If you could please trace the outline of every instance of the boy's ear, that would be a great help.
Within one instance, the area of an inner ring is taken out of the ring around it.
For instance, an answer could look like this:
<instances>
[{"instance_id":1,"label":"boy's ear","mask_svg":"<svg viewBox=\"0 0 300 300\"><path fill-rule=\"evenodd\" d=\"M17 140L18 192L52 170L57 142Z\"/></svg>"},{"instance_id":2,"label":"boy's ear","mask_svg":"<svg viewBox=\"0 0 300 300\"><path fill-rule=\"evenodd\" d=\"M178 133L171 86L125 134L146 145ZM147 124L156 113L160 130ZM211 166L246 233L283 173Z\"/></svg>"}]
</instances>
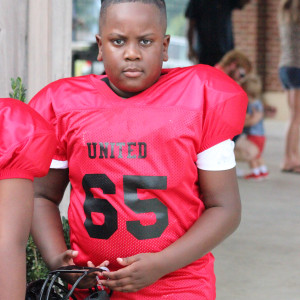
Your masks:
<instances>
[{"instance_id":1,"label":"boy's ear","mask_svg":"<svg viewBox=\"0 0 300 300\"><path fill-rule=\"evenodd\" d=\"M98 34L96 35L96 39L98 46L98 52L97 59L98 61L102 61L103 60L102 51L102 39L100 35Z\"/></svg>"},{"instance_id":2,"label":"boy's ear","mask_svg":"<svg viewBox=\"0 0 300 300\"><path fill-rule=\"evenodd\" d=\"M170 41L170 35L166 35L164 36L163 45L163 61L168 61L168 49Z\"/></svg>"}]
</instances>

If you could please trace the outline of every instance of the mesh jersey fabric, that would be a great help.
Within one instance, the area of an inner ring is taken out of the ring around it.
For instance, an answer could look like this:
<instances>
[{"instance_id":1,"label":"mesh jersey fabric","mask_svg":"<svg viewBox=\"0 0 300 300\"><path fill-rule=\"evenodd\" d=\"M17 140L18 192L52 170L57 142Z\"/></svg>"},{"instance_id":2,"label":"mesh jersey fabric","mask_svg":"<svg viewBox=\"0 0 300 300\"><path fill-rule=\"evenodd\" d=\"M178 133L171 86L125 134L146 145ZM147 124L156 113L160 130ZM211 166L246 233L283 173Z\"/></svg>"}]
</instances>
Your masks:
<instances>
[{"instance_id":1,"label":"mesh jersey fabric","mask_svg":"<svg viewBox=\"0 0 300 300\"><path fill-rule=\"evenodd\" d=\"M70 237L72 249L80 251L75 261L76 264L85 265L90 259L96 266L108 258L111 270L119 269L116 257L126 257L145 252L157 252L167 247L183 235L201 215L205 208L198 189L196 160L198 153L234 136L242 131L247 103L247 97L243 90L225 74L209 66L200 65L191 67L164 70L159 80L151 87L137 95L125 100L118 96L101 80L103 76L91 75L59 80L49 85L37 94L29 104L33 107L55 126L59 143L54 159L69 162L69 176L72 187L68 214L71 231ZM114 292L112 299L181 299L185 296L195 299L215 299L215 279L213 269L213 257L211 253L186 267L167 275L152 285L136 293L123 293Z\"/></svg>"},{"instance_id":2,"label":"mesh jersey fabric","mask_svg":"<svg viewBox=\"0 0 300 300\"><path fill-rule=\"evenodd\" d=\"M23 178L33 180L34 177L38 177L45 176L48 172L51 161L56 148L56 137L52 126L47 122L35 111L27 105L18 100L7 98L0 98L0 126L1 130L0 139L0 179L19 178Z\"/></svg>"}]
</instances>

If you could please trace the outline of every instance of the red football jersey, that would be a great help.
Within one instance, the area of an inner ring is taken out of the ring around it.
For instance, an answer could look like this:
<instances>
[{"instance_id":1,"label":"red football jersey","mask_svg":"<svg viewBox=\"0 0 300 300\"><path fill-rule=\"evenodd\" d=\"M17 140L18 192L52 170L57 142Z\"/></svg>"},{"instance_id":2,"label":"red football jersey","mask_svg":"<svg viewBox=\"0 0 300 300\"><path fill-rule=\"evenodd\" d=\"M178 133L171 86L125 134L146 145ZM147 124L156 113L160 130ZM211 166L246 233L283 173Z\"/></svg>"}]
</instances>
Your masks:
<instances>
[{"instance_id":1,"label":"red football jersey","mask_svg":"<svg viewBox=\"0 0 300 300\"><path fill-rule=\"evenodd\" d=\"M56 148L56 137L52 126L47 122L35 111L27 105L18 100L7 98L0 98L0 126L1 130L0 135L0 179L19 178L24 178L32 180L35 177L45 176L47 173Z\"/></svg>"},{"instance_id":2,"label":"red football jersey","mask_svg":"<svg viewBox=\"0 0 300 300\"><path fill-rule=\"evenodd\" d=\"M59 144L54 159L68 162L70 181L72 186L69 213L72 249L80 251L74 263L85 266L90 259L96 266L106 259L110 261L109 269L115 270L120 267L116 261L116 257L126 257L145 252L157 252L167 247L183 235L201 215L205 208L199 193L196 162L197 154L225 140L230 139L242 131L247 103L247 97L240 87L225 74L211 67L200 66L164 70L159 80L151 87L139 94L128 99L124 99L116 95L101 78L106 76L91 75L59 80L49 85L36 95L30 104L55 126ZM190 299L215 299L215 279L213 269L213 257L210 253L188 266L161 278L158 282L135 293L122 293L114 292L112 299L181 299L186 296Z\"/></svg>"}]
</instances>

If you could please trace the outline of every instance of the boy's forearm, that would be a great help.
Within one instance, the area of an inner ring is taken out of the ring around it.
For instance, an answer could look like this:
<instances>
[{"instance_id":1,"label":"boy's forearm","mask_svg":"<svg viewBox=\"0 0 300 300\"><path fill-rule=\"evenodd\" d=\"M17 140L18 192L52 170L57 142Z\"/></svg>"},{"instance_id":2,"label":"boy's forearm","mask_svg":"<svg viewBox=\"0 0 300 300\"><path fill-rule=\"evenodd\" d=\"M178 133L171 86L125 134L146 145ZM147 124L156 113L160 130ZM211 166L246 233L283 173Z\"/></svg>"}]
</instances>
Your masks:
<instances>
[{"instance_id":1,"label":"boy's forearm","mask_svg":"<svg viewBox=\"0 0 300 300\"><path fill-rule=\"evenodd\" d=\"M31 233L36 244L50 270L58 267L58 266L55 260L56 256L64 252L67 248L65 242L59 209L58 207L64 194L64 192L68 183L68 169L50 169L47 175L41 178L35 178L34 183L34 190L35 194L33 219L31 229Z\"/></svg>"},{"instance_id":2,"label":"boy's forearm","mask_svg":"<svg viewBox=\"0 0 300 300\"><path fill-rule=\"evenodd\" d=\"M15 243L11 245L6 241L5 245L2 245L2 242L0 240L0 255L1 259L0 264L0 288L1 294L0 299L24 299L25 295L26 281L25 282L26 274L26 269L25 264L26 258L25 251L25 247L17 248Z\"/></svg>"},{"instance_id":3,"label":"boy's forearm","mask_svg":"<svg viewBox=\"0 0 300 300\"><path fill-rule=\"evenodd\" d=\"M34 198L34 211L32 225L31 229L31 233L36 244L43 258L49 269L54 269L58 267L57 263L55 259L57 256L67 250L67 247L65 242L62 224L59 209L57 205L51 201L43 198Z\"/></svg>"},{"instance_id":4,"label":"boy's forearm","mask_svg":"<svg viewBox=\"0 0 300 300\"><path fill-rule=\"evenodd\" d=\"M237 181L235 168L223 171L208 171L198 170L199 178L199 184L203 199L206 209L199 218L187 232L179 239L159 254L164 268L168 273L181 268L199 259L213 249L232 233L233 233L240 223L241 215L241 204Z\"/></svg>"},{"instance_id":5,"label":"boy's forearm","mask_svg":"<svg viewBox=\"0 0 300 300\"><path fill-rule=\"evenodd\" d=\"M26 277L26 247L32 218L33 206L33 185L31 180L15 178L13 179L0 180L0 204L1 208L0 213L0 290L0 299L24 299L25 295Z\"/></svg>"},{"instance_id":6,"label":"boy's forearm","mask_svg":"<svg viewBox=\"0 0 300 300\"><path fill-rule=\"evenodd\" d=\"M190 229L190 230L174 243L160 253L159 254L163 272L165 274L175 271L199 259L213 249L232 233L236 230L240 222L241 215L241 211L239 207L234 210L228 209L221 207L213 207L206 210Z\"/></svg>"}]
</instances>

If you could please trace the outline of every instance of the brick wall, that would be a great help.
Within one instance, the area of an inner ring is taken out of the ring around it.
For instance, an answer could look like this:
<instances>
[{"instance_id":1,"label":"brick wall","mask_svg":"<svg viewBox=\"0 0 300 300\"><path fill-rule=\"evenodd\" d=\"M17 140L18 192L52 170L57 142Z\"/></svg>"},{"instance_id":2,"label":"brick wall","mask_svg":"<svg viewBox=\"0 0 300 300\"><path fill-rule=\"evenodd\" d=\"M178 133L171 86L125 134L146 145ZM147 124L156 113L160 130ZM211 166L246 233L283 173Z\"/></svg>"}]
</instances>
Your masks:
<instances>
[{"instance_id":1,"label":"brick wall","mask_svg":"<svg viewBox=\"0 0 300 300\"><path fill-rule=\"evenodd\" d=\"M278 27L277 20L277 8L280 0L252 0L249 4L245 6L243 10L236 10L233 15L233 19L236 48L242 51L248 55L254 66L254 70L262 77L264 85L264 90L270 92L270 91L275 92L282 91L281 85L278 78L278 66L280 50L279 45Z\"/></svg>"}]
</instances>

